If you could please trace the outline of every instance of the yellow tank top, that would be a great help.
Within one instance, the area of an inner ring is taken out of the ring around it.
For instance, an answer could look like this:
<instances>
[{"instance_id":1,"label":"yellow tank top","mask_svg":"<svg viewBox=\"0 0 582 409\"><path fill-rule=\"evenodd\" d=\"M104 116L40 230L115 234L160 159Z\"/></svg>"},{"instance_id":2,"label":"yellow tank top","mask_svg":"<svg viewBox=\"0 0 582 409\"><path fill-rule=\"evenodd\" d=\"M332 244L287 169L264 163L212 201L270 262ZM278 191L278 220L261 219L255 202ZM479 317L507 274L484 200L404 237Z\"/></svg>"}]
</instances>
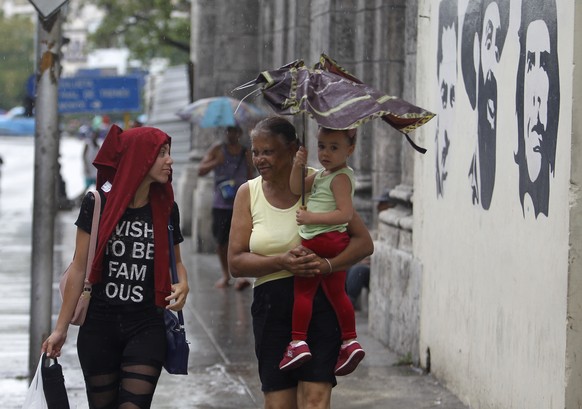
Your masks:
<instances>
[{"instance_id":1,"label":"yellow tank top","mask_svg":"<svg viewBox=\"0 0 582 409\"><path fill-rule=\"evenodd\" d=\"M249 243L249 247L251 252L267 256L271 256L283 253L300 244L301 239L298 233L298 227L296 221L296 212L301 204L301 200L298 200L296 204L287 209L280 209L273 206L267 201L264 195L262 187L262 177L260 176L249 181L250 201L251 216L253 221L253 225ZM253 286L257 286L266 282L291 276L293 275L285 269L256 279Z\"/></svg>"}]
</instances>

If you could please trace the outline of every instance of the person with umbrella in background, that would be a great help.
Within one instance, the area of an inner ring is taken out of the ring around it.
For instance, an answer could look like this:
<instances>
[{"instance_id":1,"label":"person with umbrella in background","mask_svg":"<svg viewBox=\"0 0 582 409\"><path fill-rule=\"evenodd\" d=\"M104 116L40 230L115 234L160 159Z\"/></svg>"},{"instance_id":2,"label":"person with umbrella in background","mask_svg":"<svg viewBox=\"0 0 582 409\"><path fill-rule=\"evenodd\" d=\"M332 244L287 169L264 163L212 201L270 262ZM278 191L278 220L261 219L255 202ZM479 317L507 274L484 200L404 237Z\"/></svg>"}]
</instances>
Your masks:
<instances>
[{"instance_id":1,"label":"person with umbrella in background","mask_svg":"<svg viewBox=\"0 0 582 409\"><path fill-rule=\"evenodd\" d=\"M217 128L226 130L225 135L226 140L215 143L207 151L198 167L198 176L204 176L214 170L214 186L212 212L212 232L217 244L217 254L219 258L222 270L222 277L215 283L215 288L227 288L230 283L230 276L227 263L227 253L234 198L239 186L255 175L250 153L239 141L242 134L242 129L249 129L262 118L266 117L267 113L255 105L233 98L225 96L216 96L200 99L181 108L176 114L182 119L195 124L201 128ZM241 278L236 281L235 288L241 290L249 286L249 281Z\"/></svg>"},{"instance_id":2,"label":"person with umbrella in background","mask_svg":"<svg viewBox=\"0 0 582 409\"><path fill-rule=\"evenodd\" d=\"M230 228L233 211L234 196L239 187L254 175L254 169L249 150L239 142L242 135L242 129L236 125L226 127L225 140L216 143L209 148L199 165L198 175L203 176L214 170L214 188L212 210L212 230L217 246L217 252L222 270L222 277L215 282L215 288L227 288L230 283L230 275L228 270L227 255ZM235 285L236 290L241 290L250 285L249 281L243 278L238 278Z\"/></svg>"},{"instance_id":3,"label":"person with umbrella in background","mask_svg":"<svg viewBox=\"0 0 582 409\"><path fill-rule=\"evenodd\" d=\"M354 172L347 164L347 160L354 150L356 138L356 130L334 130L320 127L317 135L318 157L323 169L306 176L304 170L307 163L307 150L301 146L296 154L290 178L291 191L298 195L311 192L306 208L298 208L296 217L303 246L308 248L324 259L329 266L329 274L312 277L295 277L294 288L294 301L292 325L292 340L289 344L279 365L280 370L288 370L299 366L311 359L312 355L306 340L313 309L313 298L319 286L321 285L337 316L341 331L342 344L335 368L335 375L342 376L353 372L366 353L356 339L355 316L353 307L345 290L346 270L335 271L328 257L335 257L346 248L350 240L347 231L347 224L352 218L354 211L352 200L355 186Z\"/></svg>"}]
</instances>

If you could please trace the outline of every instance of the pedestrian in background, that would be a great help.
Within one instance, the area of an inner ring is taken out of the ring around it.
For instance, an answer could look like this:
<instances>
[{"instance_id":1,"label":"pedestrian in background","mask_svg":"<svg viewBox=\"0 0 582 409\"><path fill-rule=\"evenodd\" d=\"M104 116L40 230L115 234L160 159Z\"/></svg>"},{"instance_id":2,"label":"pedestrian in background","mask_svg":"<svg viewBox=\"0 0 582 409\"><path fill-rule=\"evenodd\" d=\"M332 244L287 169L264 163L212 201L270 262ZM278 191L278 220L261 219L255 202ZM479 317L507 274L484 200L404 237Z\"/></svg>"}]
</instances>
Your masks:
<instances>
[{"instance_id":1,"label":"pedestrian in background","mask_svg":"<svg viewBox=\"0 0 582 409\"><path fill-rule=\"evenodd\" d=\"M189 290L186 270L181 259L179 243L183 241L180 229L178 208L174 200L171 178L173 161L170 155L170 136L155 128L137 128L125 131L113 125L94 162L98 170L97 184L103 204L96 250L89 278L92 284L92 297L84 324L80 327L77 340L78 355L83 373L90 408L149 408L165 358L166 339L163 309L167 308L177 311L183 308ZM42 351L53 357L59 357L77 301L83 289L95 199L92 193L87 193L83 201L77 221L76 247L55 329L42 345ZM171 284L169 251L168 222L173 226L173 237L179 283Z\"/></svg>"},{"instance_id":2,"label":"pedestrian in background","mask_svg":"<svg viewBox=\"0 0 582 409\"><path fill-rule=\"evenodd\" d=\"M84 137L83 160L83 166L85 181L85 193L90 188L96 184L97 172L97 168L93 164L94 159L95 159L100 148L99 129L91 129L86 132Z\"/></svg>"},{"instance_id":3,"label":"pedestrian in background","mask_svg":"<svg viewBox=\"0 0 582 409\"><path fill-rule=\"evenodd\" d=\"M240 186L254 175L254 171L250 153L239 141L243 130L239 127L226 127L225 140L212 145L206 153L199 165L198 175L203 176L214 170L214 187L212 209L212 230L217 246L216 251L220 261L222 275L215 284L215 288L227 288L230 284L230 274L228 270L227 255L230 229L233 212L234 195ZM235 284L235 288L240 291L250 285L249 281L240 277Z\"/></svg>"},{"instance_id":4,"label":"pedestrian in background","mask_svg":"<svg viewBox=\"0 0 582 409\"><path fill-rule=\"evenodd\" d=\"M270 117L258 123L251 133L253 162L260 175L241 186L235 199L228 254L230 272L235 277L257 277L254 283L252 313L256 352L265 408L295 409L299 407L330 408L332 386L337 384L334 372L341 342L340 333L335 312L321 289L315 294L313 314L307 340L313 353L313 358L300 367L287 371L278 370L281 357L291 339L294 275L309 276L331 273L328 262L301 245L296 222L296 212L301 204L300 197L291 191L289 182L294 156L299 146L294 126L287 120L281 117ZM350 242L344 251L329 260L336 270L345 269L373 252L373 243L364 224L355 212L348 226Z\"/></svg>"},{"instance_id":5,"label":"pedestrian in background","mask_svg":"<svg viewBox=\"0 0 582 409\"><path fill-rule=\"evenodd\" d=\"M361 262L354 265L348 269L346 279L346 292L353 306L354 310L361 310L361 293L364 288L369 291L370 271L370 258L368 257Z\"/></svg>"}]
</instances>

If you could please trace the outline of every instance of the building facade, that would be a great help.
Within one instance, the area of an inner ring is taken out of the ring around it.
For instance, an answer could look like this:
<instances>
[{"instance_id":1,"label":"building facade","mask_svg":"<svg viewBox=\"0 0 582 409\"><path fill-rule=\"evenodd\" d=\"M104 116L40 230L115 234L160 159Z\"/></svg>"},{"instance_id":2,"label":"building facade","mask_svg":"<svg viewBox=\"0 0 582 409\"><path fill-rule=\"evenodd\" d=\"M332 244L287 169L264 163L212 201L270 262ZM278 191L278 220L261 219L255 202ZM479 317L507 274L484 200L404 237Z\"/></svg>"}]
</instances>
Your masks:
<instances>
[{"instance_id":1,"label":"building facade","mask_svg":"<svg viewBox=\"0 0 582 409\"><path fill-rule=\"evenodd\" d=\"M582 9L572 0L367 0L207 1L192 1L192 60L195 65L194 94L196 98L227 94L238 85L256 77L261 72L300 58L312 66L323 51L366 83L437 113L437 117L411 135L417 143L429 150L424 156L412 150L402 136L378 120L361 127L353 162L357 177L356 206L375 235L369 305L370 332L385 344L431 372L466 403L475 408L579 408L582 401L582 343L580 327L582 310L578 288L582 287L580 189L582 170L579 156L582 134L579 101L582 94L582 78L575 70L582 64L581 45ZM196 184L193 232L201 243L213 241L204 228L208 225L210 181L200 178ZM371 198L389 187L401 204L377 215ZM197 131L192 140L194 165L217 135ZM315 135L315 125L309 122L307 136Z\"/></svg>"}]
</instances>

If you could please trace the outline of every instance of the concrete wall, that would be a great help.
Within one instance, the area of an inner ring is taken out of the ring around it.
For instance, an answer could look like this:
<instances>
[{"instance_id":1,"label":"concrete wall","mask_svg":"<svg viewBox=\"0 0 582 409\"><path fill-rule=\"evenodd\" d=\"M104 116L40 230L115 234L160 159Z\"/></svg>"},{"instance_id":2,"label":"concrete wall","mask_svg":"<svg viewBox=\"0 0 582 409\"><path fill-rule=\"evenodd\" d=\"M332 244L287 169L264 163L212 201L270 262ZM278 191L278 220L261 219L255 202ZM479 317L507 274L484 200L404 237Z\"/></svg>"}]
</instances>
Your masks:
<instances>
[{"instance_id":1,"label":"concrete wall","mask_svg":"<svg viewBox=\"0 0 582 409\"><path fill-rule=\"evenodd\" d=\"M579 161L573 151L579 152L580 129L572 141L572 111L574 28L574 1L532 0L515 1L457 0L452 9L457 25L447 23L446 13L439 16L439 1L421 0L419 5L417 95L419 104L437 112L439 116L416 134L430 151L415 161L414 254L422 268L419 348L423 365L427 364L426 351L430 350L431 371L465 402L476 408L580 408L580 355L582 348L576 329L580 318L578 294L567 285L580 286L578 252L579 221L570 218L579 216ZM520 91L520 46L520 23L528 21L529 11L542 11L534 20L544 18L550 39L544 42L543 29L538 26L532 34L536 46L549 45L549 54L544 56L544 70L537 70L537 61L532 59L529 67L538 75ZM474 46L473 40L481 36L481 20L496 8L494 24L499 61L488 57L487 49ZM523 104L526 115L541 106L542 137L520 138L520 108ZM484 83L475 70L490 66L497 82ZM574 384L568 386L568 402L564 391L571 375ZM441 37L445 46L440 54L438 46ZM441 36L439 24L446 28Z\"/></svg>"},{"instance_id":2,"label":"concrete wall","mask_svg":"<svg viewBox=\"0 0 582 409\"><path fill-rule=\"evenodd\" d=\"M570 241L568 292L568 300L566 358L566 408L579 408L582 404L581 390L582 380L582 354L580 354L580 345L582 345L582 305L579 298L582 291L582 201L580 187L582 183L582 162L579 154L582 150L582 76L581 72L582 62L582 8L578 3L574 15L575 22L574 43L573 86L572 131L570 191Z\"/></svg>"},{"instance_id":3,"label":"concrete wall","mask_svg":"<svg viewBox=\"0 0 582 409\"><path fill-rule=\"evenodd\" d=\"M395 208L381 212L379 216L377 238L371 265L369 304L368 310L370 331L375 337L400 355L410 357L414 363L419 362L419 316L422 268L417 259L412 256L412 228L413 220L411 207L400 204Z\"/></svg>"}]
</instances>

